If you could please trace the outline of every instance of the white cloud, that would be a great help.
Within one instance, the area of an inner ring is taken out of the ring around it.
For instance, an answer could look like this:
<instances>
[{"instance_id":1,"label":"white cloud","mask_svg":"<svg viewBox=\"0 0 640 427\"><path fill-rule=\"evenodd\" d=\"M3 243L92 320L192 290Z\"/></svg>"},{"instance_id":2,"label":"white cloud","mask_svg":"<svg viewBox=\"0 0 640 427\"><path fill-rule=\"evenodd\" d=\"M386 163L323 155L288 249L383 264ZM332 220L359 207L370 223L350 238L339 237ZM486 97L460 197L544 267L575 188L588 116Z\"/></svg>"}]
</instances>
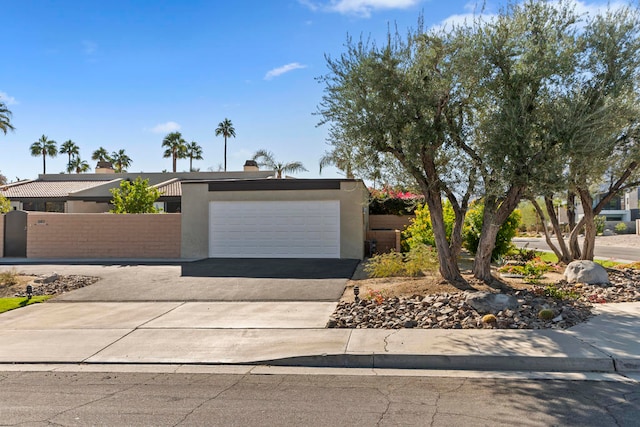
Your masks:
<instances>
[{"instance_id":1,"label":"white cloud","mask_svg":"<svg viewBox=\"0 0 640 427\"><path fill-rule=\"evenodd\" d=\"M17 99L16 101L15 97L10 96L5 92L0 91L0 100L7 105L13 105L18 104Z\"/></svg>"},{"instance_id":2,"label":"white cloud","mask_svg":"<svg viewBox=\"0 0 640 427\"><path fill-rule=\"evenodd\" d=\"M415 6L424 0L331 0L327 3L314 2L310 0L299 0L299 2L313 11L321 10L325 11L334 12L347 15L355 15L368 18L374 10L405 9Z\"/></svg>"},{"instance_id":3,"label":"white cloud","mask_svg":"<svg viewBox=\"0 0 640 427\"><path fill-rule=\"evenodd\" d=\"M152 128L150 132L157 133L168 133L177 131L182 128L180 127L182 126L177 123L172 121L167 121L169 122L159 124Z\"/></svg>"},{"instance_id":4,"label":"white cloud","mask_svg":"<svg viewBox=\"0 0 640 427\"><path fill-rule=\"evenodd\" d=\"M306 68L306 65L303 65L297 62L293 62L295 63L290 63L280 67L271 70L267 72L264 78L266 80L270 80L273 78L294 70Z\"/></svg>"},{"instance_id":5,"label":"white cloud","mask_svg":"<svg viewBox=\"0 0 640 427\"><path fill-rule=\"evenodd\" d=\"M89 40L83 40L82 42L83 48L83 52L88 55L92 55L97 52L98 47L97 43L94 42Z\"/></svg>"}]
</instances>

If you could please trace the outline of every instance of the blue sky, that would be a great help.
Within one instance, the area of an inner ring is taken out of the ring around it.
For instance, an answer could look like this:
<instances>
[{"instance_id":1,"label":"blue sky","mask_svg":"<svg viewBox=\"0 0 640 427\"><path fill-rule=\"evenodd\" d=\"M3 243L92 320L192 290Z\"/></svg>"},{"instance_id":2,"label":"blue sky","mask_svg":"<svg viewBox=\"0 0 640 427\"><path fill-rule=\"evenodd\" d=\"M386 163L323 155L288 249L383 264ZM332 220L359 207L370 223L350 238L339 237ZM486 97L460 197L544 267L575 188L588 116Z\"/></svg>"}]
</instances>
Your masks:
<instances>
[{"instance_id":1,"label":"blue sky","mask_svg":"<svg viewBox=\"0 0 640 427\"><path fill-rule=\"evenodd\" d=\"M15 131L0 135L0 170L9 180L35 178L42 172L42 158L30 156L29 146L43 135L60 143L70 139L80 147L80 157L95 166L90 154L101 145L111 152L124 148L133 161L129 171L154 172L171 169L171 159L163 158L162 138L169 132L179 130L187 141L196 141L204 148L204 160L193 162L201 170L217 170L223 162L223 138L213 135L218 123L229 117L238 135L228 141L228 170L239 170L258 148L272 151L279 161L302 161L309 171L295 175L304 178L340 176L333 168L319 175L318 161L327 149L327 127L317 127L318 117L312 115L320 101L324 88L315 78L327 73L325 54L336 56L343 52L347 36L369 36L382 42L389 25L397 25L401 31L416 25L419 14L423 12L427 26L444 24L472 13L475 2L452 0L234 0L120 0L100 1L70 0L22 0L3 2L0 30L3 48L0 64L0 96L12 112ZM47 159L47 173L59 173L66 169L67 155ZM501 3L488 0L486 10L491 14ZM188 170L188 160L180 160L177 170Z\"/></svg>"}]
</instances>

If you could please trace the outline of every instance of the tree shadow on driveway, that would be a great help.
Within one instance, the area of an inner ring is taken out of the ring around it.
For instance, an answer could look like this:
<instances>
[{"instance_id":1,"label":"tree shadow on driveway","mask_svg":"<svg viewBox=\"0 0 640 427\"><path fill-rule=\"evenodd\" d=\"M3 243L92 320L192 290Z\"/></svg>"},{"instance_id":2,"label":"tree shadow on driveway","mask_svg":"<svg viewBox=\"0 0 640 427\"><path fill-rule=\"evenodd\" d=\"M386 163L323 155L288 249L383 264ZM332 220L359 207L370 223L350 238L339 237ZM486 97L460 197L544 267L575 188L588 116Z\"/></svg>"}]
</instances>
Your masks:
<instances>
[{"instance_id":1,"label":"tree shadow on driveway","mask_svg":"<svg viewBox=\"0 0 640 427\"><path fill-rule=\"evenodd\" d=\"M350 279L361 260L355 259L318 259L302 258L298 259L264 258L210 258L182 264L181 275L188 277L233 277L256 278L305 279Z\"/></svg>"}]
</instances>

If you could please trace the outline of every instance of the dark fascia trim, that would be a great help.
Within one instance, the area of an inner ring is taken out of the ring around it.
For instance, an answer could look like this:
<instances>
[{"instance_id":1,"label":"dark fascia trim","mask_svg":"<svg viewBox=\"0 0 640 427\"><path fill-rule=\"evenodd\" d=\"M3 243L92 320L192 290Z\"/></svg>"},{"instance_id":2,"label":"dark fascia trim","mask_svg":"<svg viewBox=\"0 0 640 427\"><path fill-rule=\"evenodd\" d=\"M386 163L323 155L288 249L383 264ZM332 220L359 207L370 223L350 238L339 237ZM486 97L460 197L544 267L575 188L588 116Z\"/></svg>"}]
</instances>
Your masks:
<instances>
[{"instance_id":1,"label":"dark fascia trim","mask_svg":"<svg viewBox=\"0 0 640 427\"><path fill-rule=\"evenodd\" d=\"M339 190L341 182L355 181L357 180L326 179L267 179L263 180L247 180L225 181L208 181L208 192L233 191L275 191L298 190Z\"/></svg>"}]
</instances>

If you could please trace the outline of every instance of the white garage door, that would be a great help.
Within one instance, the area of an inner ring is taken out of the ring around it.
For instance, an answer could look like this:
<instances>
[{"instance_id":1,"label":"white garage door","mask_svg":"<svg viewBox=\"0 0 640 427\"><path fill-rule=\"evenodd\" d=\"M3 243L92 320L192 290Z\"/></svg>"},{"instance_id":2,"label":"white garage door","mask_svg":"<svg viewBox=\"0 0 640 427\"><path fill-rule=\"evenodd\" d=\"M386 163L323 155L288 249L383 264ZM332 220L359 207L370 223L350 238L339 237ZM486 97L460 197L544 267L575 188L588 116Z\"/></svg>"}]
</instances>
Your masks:
<instances>
[{"instance_id":1,"label":"white garage door","mask_svg":"<svg viewBox=\"0 0 640 427\"><path fill-rule=\"evenodd\" d=\"M210 202L209 216L209 257L265 258L340 258L340 203L336 200L329 201L255 201L233 202Z\"/></svg>"}]
</instances>

